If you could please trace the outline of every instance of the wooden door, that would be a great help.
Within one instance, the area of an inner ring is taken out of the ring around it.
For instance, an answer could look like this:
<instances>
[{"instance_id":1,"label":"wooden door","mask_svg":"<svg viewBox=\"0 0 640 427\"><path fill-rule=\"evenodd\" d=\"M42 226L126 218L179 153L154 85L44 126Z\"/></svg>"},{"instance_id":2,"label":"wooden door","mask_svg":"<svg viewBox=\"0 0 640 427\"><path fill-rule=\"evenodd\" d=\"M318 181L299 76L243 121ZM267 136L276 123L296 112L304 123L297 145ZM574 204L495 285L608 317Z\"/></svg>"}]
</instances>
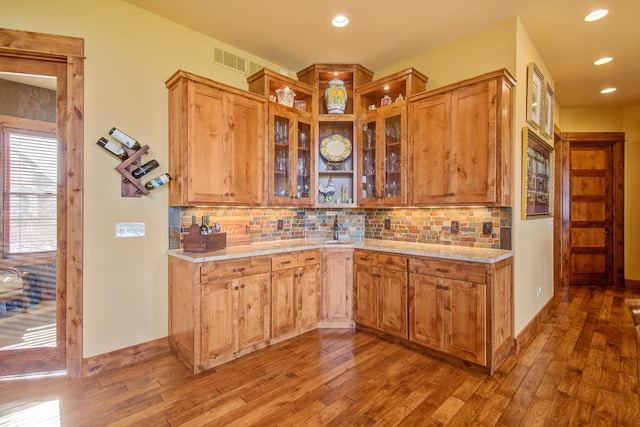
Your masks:
<instances>
[{"instance_id":1,"label":"wooden door","mask_svg":"<svg viewBox=\"0 0 640 427\"><path fill-rule=\"evenodd\" d=\"M227 281L214 282L202 285L201 296L201 362L204 366L210 361L234 352L237 346L236 335L237 325L236 321L237 293L234 289L237 284L236 280L225 280Z\"/></svg>"},{"instance_id":2,"label":"wooden door","mask_svg":"<svg viewBox=\"0 0 640 427\"><path fill-rule=\"evenodd\" d=\"M494 203L496 199L496 158L497 154L496 123L497 81L490 80L459 88L453 91L451 95L451 147L450 158L451 166L449 171L450 185L448 202L457 203Z\"/></svg>"},{"instance_id":3,"label":"wooden door","mask_svg":"<svg viewBox=\"0 0 640 427\"><path fill-rule=\"evenodd\" d=\"M378 271L378 329L395 336L407 339L407 275L406 271L398 271L379 268Z\"/></svg>"},{"instance_id":4,"label":"wooden door","mask_svg":"<svg viewBox=\"0 0 640 427\"><path fill-rule=\"evenodd\" d=\"M451 138L451 93L436 95L411 104L411 117L412 127L411 132L412 168L410 173L412 181L411 185L412 199L413 204L423 204L444 203L448 202L449 184L449 168L450 155L449 150Z\"/></svg>"},{"instance_id":5,"label":"wooden door","mask_svg":"<svg viewBox=\"0 0 640 427\"><path fill-rule=\"evenodd\" d=\"M569 196L570 208L569 231L569 283L577 285L610 285L614 284L613 271L613 147L609 144L583 142L569 144Z\"/></svg>"},{"instance_id":6,"label":"wooden door","mask_svg":"<svg viewBox=\"0 0 640 427\"><path fill-rule=\"evenodd\" d=\"M409 339L414 342L434 349L441 350L444 348L443 339L443 310L442 279L433 276L418 274L409 274Z\"/></svg>"},{"instance_id":7,"label":"wooden door","mask_svg":"<svg viewBox=\"0 0 640 427\"><path fill-rule=\"evenodd\" d=\"M294 330L296 325L296 303L295 294L296 280L295 276L296 272L295 268L277 271L272 273L271 281L272 291L272 311L271 315L272 333L274 338Z\"/></svg>"},{"instance_id":8,"label":"wooden door","mask_svg":"<svg viewBox=\"0 0 640 427\"><path fill-rule=\"evenodd\" d=\"M323 251L322 260L322 320L328 322L353 322L353 249L327 249Z\"/></svg>"},{"instance_id":9,"label":"wooden door","mask_svg":"<svg viewBox=\"0 0 640 427\"><path fill-rule=\"evenodd\" d=\"M444 350L453 356L482 365L486 365L486 286L479 284L464 281L445 279L444 284Z\"/></svg>"},{"instance_id":10,"label":"wooden door","mask_svg":"<svg viewBox=\"0 0 640 427\"><path fill-rule=\"evenodd\" d=\"M239 286L238 295L238 348L240 349L268 340L270 336L270 289L269 285L270 281L269 273L248 276L238 279Z\"/></svg>"},{"instance_id":11,"label":"wooden door","mask_svg":"<svg viewBox=\"0 0 640 427\"><path fill-rule=\"evenodd\" d=\"M356 264L354 268L355 274L355 321L360 324L377 329L377 312L378 290L376 275L378 269L370 266Z\"/></svg>"},{"instance_id":12,"label":"wooden door","mask_svg":"<svg viewBox=\"0 0 640 427\"><path fill-rule=\"evenodd\" d=\"M298 268L296 280L297 284L296 289L297 319L297 327L304 327L311 326L318 323L320 316L320 266L316 264Z\"/></svg>"}]
</instances>

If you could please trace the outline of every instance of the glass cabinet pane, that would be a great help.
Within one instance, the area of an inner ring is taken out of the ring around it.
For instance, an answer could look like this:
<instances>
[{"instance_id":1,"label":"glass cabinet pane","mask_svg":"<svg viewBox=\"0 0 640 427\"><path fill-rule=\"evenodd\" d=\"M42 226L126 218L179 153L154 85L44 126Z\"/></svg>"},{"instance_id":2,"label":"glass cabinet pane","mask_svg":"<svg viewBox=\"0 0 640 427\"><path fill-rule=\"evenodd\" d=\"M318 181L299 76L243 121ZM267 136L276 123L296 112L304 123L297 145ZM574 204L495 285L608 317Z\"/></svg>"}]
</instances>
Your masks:
<instances>
[{"instance_id":1,"label":"glass cabinet pane","mask_svg":"<svg viewBox=\"0 0 640 427\"><path fill-rule=\"evenodd\" d=\"M296 197L299 199L308 199L311 195L311 150L310 148L311 144L310 140L311 136L311 127L310 123L306 123L299 121L297 128L297 164Z\"/></svg>"},{"instance_id":2,"label":"glass cabinet pane","mask_svg":"<svg viewBox=\"0 0 640 427\"><path fill-rule=\"evenodd\" d=\"M384 138L385 156L384 168L385 174L385 197L390 198L400 197L402 193L401 164L402 155L401 148L402 132L401 123L401 116L398 115L385 118L385 134Z\"/></svg>"},{"instance_id":3,"label":"glass cabinet pane","mask_svg":"<svg viewBox=\"0 0 640 427\"><path fill-rule=\"evenodd\" d=\"M274 196L281 197L290 197L290 188L289 184L290 180L289 148L289 134L290 120L284 117L274 116L274 133L273 137L274 149L273 151L274 155L273 163L274 167L273 174L274 172Z\"/></svg>"},{"instance_id":4,"label":"glass cabinet pane","mask_svg":"<svg viewBox=\"0 0 640 427\"><path fill-rule=\"evenodd\" d=\"M361 131L361 153L362 189L362 198L376 198L376 154L376 122L374 121L363 124Z\"/></svg>"}]
</instances>

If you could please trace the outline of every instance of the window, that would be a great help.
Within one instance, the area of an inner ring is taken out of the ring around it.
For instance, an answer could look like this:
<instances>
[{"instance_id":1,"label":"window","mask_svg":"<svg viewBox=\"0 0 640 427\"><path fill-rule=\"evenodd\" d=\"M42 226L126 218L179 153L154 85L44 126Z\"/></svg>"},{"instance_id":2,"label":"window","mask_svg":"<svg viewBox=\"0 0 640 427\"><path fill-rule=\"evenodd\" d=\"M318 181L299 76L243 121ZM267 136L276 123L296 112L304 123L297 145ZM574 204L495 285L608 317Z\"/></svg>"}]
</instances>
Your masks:
<instances>
[{"instance_id":1,"label":"window","mask_svg":"<svg viewBox=\"0 0 640 427\"><path fill-rule=\"evenodd\" d=\"M58 145L54 134L25 128L2 127L3 185L3 254L5 258L22 255L55 252L57 247L57 195Z\"/></svg>"}]
</instances>

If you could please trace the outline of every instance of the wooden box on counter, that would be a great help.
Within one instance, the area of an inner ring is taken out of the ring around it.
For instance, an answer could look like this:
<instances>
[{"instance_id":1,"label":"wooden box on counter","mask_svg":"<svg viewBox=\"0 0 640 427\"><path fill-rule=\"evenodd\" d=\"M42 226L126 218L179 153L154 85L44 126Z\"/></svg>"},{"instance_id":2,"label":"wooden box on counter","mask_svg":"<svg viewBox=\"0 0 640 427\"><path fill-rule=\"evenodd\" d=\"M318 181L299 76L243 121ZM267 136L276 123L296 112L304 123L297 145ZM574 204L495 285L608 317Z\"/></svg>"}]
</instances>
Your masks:
<instances>
[{"instance_id":1,"label":"wooden box on counter","mask_svg":"<svg viewBox=\"0 0 640 427\"><path fill-rule=\"evenodd\" d=\"M187 235L186 234L183 240L183 244L184 252L196 252L198 253L214 251L226 248L226 233L213 233L204 235L200 233L200 227L196 224L192 224Z\"/></svg>"}]
</instances>

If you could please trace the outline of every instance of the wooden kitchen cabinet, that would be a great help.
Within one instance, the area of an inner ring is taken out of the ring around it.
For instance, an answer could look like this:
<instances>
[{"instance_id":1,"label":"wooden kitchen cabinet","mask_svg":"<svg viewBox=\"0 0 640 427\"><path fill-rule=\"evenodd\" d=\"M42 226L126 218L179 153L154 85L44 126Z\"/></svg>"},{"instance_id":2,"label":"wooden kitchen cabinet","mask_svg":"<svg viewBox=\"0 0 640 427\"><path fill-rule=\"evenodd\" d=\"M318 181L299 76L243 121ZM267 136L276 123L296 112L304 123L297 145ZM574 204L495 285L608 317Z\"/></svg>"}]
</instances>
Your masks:
<instances>
[{"instance_id":1,"label":"wooden kitchen cabinet","mask_svg":"<svg viewBox=\"0 0 640 427\"><path fill-rule=\"evenodd\" d=\"M409 340L462 360L486 367L492 374L511 352L513 337L512 289L512 260L508 259L494 264L486 264L425 258L409 258Z\"/></svg>"},{"instance_id":2,"label":"wooden kitchen cabinet","mask_svg":"<svg viewBox=\"0 0 640 427\"><path fill-rule=\"evenodd\" d=\"M274 101L268 102L268 156L267 160L268 180L268 205L289 206L312 206L315 200L314 194L315 178L315 117L317 113L317 88L266 69L262 69L246 79L250 91L277 100L277 91L287 88L295 93L294 104L290 106Z\"/></svg>"},{"instance_id":3,"label":"wooden kitchen cabinet","mask_svg":"<svg viewBox=\"0 0 640 427\"><path fill-rule=\"evenodd\" d=\"M408 181L407 122L408 110L406 97L425 91L428 78L413 68L410 68L355 88L356 106L358 114L359 150L357 174L360 185L358 196L358 205L365 206L389 205L394 206L407 204L408 198Z\"/></svg>"},{"instance_id":4,"label":"wooden kitchen cabinet","mask_svg":"<svg viewBox=\"0 0 640 427\"><path fill-rule=\"evenodd\" d=\"M321 258L319 250L295 252L272 256L272 272L271 277L272 295L271 302L272 310L271 325L273 338L287 338L317 327L320 317L320 262Z\"/></svg>"},{"instance_id":5,"label":"wooden kitchen cabinet","mask_svg":"<svg viewBox=\"0 0 640 427\"><path fill-rule=\"evenodd\" d=\"M409 172L412 203L417 206L426 205L458 205L479 204L487 206L511 206L513 132L512 127L512 103L514 80L506 70L501 70L410 97L410 142L412 163Z\"/></svg>"},{"instance_id":6,"label":"wooden kitchen cabinet","mask_svg":"<svg viewBox=\"0 0 640 427\"><path fill-rule=\"evenodd\" d=\"M362 250L355 250L354 255L355 323L395 336L406 339L407 335L407 256Z\"/></svg>"},{"instance_id":7,"label":"wooden kitchen cabinet","mask_svg":"<svg viewBox=\"0 0 640 427\"><path fill-rule=\"evenodd\" d=\"M321 268L322 290L321 327L336 327L351 328L355 326L353 316L353 249L324 249L322 252L322 264Z\"/></svg>"},{"instance_id":8,"label":"wooden kitchen cabinet","mask_svg":"<svg viewBox=\"0 0 640 427\"><path fill-rule=\"evenodd\" d=\"M270 259L266 257L253 257L204 263L194 263L170 256L169 263L169 340L172 348L180 359L192 369L194 373L198 373L268 345L271 334L270 329L270 297L271 293L270 280Z\"/></svg>"},{"instance_id":9,"label":"wooden kitchen cabinet","mask_svg":"<svg viewBox=\"0 0 640 427\"><path fill-rule=\"evenodd\" d=\"M265 134L267 115L267 98L228 86L179 70L166 83L169 93L169 172L173 179L169 188L169 205L174 206L188 206L200 204L259 205L263 202L265 159Z\"/></svg>"}]
</instances>

